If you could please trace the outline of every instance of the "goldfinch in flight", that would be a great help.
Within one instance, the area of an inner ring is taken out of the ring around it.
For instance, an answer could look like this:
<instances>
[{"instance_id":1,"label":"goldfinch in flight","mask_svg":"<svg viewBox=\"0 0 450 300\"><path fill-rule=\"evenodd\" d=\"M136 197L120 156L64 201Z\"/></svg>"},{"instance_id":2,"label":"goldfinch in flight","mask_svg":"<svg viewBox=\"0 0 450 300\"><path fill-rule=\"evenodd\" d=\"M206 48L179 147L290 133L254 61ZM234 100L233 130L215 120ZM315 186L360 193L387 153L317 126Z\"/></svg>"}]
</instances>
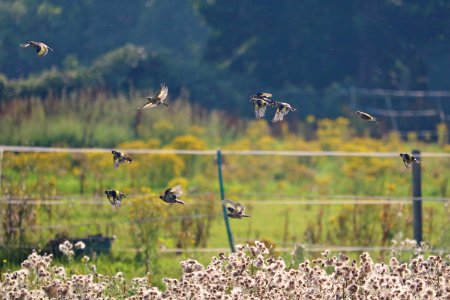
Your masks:
<instances>
[{"instance_id":1,"label":"goldfinch in flight","mask_svg":"<svg viewBox=\"0 0 450 300\"><path fill-rule=\"evenodd\" d=\"M182 204L184 205L185 203L179 199L183 192L181 186L179 185L176 186L171 188L166 189L163 195L160 195L160 199L165 202L171 204L171 205L175 203Z\"/></svg>"},{"instance_id":2,"label":"goldfinch in flight","mask_svg":"<svg viewBox=\"0 0 450 300\"><path fill-rule=\"evenodd\" d=\"M112 206L117 208L121 206L121 203L122 199L126 198L126 195L116 190L106 190L104 193L106 194L108 199Z\"/></svg>"},{"instance_id":3,"label":"goldfinch in flight","mask_svg":"<svg viewBox=\"0 0 450 300\"><path fill-rule=\"evenodd\" d=\"M289 103L280 102L276 101L276 105L277 109L273 118L272 121L272 122L276 123L274 122L282 121L285 115L287 115L291 110L292 112L296 111L296 108L292 107Z\"/></svg>"},{"instance_id":4,"label":"goldfinch in flight","mask_svg":"<svg viewBox=\"0 0 450 300\"><path fill-rule=\"evenodd\" d=\"M168 106L170 105L163 101L167 98L168 94L168 88L165 84L161 84L160 90L159 90L158 94L154 97L152 96L147 98L147 103L145 104L141 107L138 109L152 108L160 105L163 104L166 106Z\"/></svg>"},{"instance_id":5,"label":"goldfinch in flight","mask_svg":"<svg viewBox=\"0 0 450 300\"><path fill-rule=\"evenodd\" d=\"M255 110L255 115L256 119L260 119L260 118L264 117L267 107L268 106L274 106L274 101L269 98L273 95L269 93L262 93L260 92L255 95L251 96L249 101L253 103Z\"/></svg>"},{"instance_id":6,"label":"goldfinch in flight","mask_svg":"<svg viewBox=\"0 0 450 300\"><path fill-rule=\"evenodd\" d=\"M417 158L412 156L412 155L405 153L400 153L400 157L402 157L402 159L406 167L409 168L414 162L418 164L420 164L420 162Z\"/></svg>"},{"instance_id":7,"label":"goldfinch in flight","mask_svg":"<svg viewBox=\"0 0 450 300\"><path fill-rule=\"evenodd\" d=\"M376 124L377 126L378 124L378 122L376 118L367 113L360 111L356 111L356 114L362 119L366 121L372 122Z\"/></svg>"},{"instance_id":8,"label":"goldfinch in flight","mask_svg":"<svg viewBox=\"0 0 450 300\"><path fill-rule=\"evenodd\" d=\"M229 199L224 199L223 204L227 211L227 216L231 218L235 218L240 219L244 217L251 217L248 215L244 214L245 208L242 204L236 202Z\"/></svg>"},{"instance_id":9,"label":"goldfinch in flight","mask_svg":"<svg viewBox=\"0 0 450 300\"><path fill-rule=\"evenodd\" d=\"M121 152L114 150L112 150L113 159L115 168L118 168L120 164L124 163L125 161L129 163L131 163L133 159L130 157Z\"/></svg>"},{"instance_id":10,"label":"goldfinch in flight","mask_svg":"<svg viewBox=\"0 0 450 300\"><path fill-rule=\"evenodd\" d=\"M45 44L41 42L39 42L29 41L28 43L20 44L21 47L26 48L30 47L34 47L36 48L37 56L41 56L39 57L45 56L47 55L49 50L54 51L50 47Z\"/></svg>"}]
</instances>

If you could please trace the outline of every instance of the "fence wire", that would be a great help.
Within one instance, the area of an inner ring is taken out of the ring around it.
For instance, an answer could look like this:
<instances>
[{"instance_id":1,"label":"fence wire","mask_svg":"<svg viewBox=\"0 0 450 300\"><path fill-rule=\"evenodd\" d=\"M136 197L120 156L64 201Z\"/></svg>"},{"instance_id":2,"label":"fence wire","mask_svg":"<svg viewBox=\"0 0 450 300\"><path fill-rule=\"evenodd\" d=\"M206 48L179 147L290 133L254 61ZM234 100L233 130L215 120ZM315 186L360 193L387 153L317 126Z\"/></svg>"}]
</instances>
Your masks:
<instances>
[{"instance_id":1,"label":"fence wire","mask_svg":"<svg viewBox=\"0 0 450 300\"><path fill-rule=\"evenodd\" d=\"M261 155L268 156L284 156L307 157L321 157L325 156L336 157L382 157L386 158L399 156L399 152L357 152L335 151L291 151L269 150L226 150L221 150L222 155L253 156ZM0 145L0 151L13 152L56 153L110 153L112 149L100 148L60 148L46 147L12 146ZM129 154L161 154L196 155L216 155L217 150L191 150L169 149L120 149ZM441 158L450 158L450 153L430 152L422 152L420 157Z\"/></svg>"},{"instance_id":2,"label":"fence wire","mask_svg":"<svg viewBox=\"0 0 450 300\"><path fill-rule=\"evenodd\" d=\"M262 205L343 205L347 204L358 205L385 205L402 204L411 205L413 201L450 203L450 198L440 197L423 197L419 199L408 197L339 195L331 196L310 195L292 198L292 195L270 195L271 199L264 199L265 194L251 193L229 194L242 198L253 198L245 201L246 204L257 206ZM279 156L302 157L361 157L398 158L399 153L393 152L355 152L333 151L287 151L265 150L221 150L223 155L251 156ZM12 196L0 198L0 204L15 205L109 205L103 197L92 196L88 197L81 195L57 195L52 197L38 198L19 198ZM101 148L62 148L42 147L10 146L0 145L0 188L1 182L3 152L32 153L110 153L111 149ZM162 220L162 218L142 218L131 220L121 220L72 224L35 225L27 228L35 231L65 228L83 227L107 225L114 225L122 223L137 223L152 222ZM151 154L162 155L166 154L215 156L218 150L189 150L167 149L122 149L120 150L130 154ZM302 245L302 248L308 251L322 251L328 249L332 251L346 252L367 251L385 251L392 250L392 247L336 246ZM208 253L229 252L230 248L203 248L187 249L172 248L168 249L160 249L160 253ZM220 217L220 214L191 214L166 217L166 221L174 221L188 219L215 218ZM450 158L450 153L428 152L422 152L420 158ZM128 197L142 197L155 198L160 195L152 192L145 194L133 194ZM203 193L191 193L190 197L215 193L217 192L208 191ZM290 252L294 249L285 247L275 249L279 252ZM195 205L209 204L211 201L201 200L196 200ZM23 227L8 227L4 230L13 231L23 230ZM433 249L434 252L442 252L447 253L449 249ZM127 250L121 249L114 250L122 253ZM186 205L190 205L187 201Z\"/></svg>"}]
</instances>

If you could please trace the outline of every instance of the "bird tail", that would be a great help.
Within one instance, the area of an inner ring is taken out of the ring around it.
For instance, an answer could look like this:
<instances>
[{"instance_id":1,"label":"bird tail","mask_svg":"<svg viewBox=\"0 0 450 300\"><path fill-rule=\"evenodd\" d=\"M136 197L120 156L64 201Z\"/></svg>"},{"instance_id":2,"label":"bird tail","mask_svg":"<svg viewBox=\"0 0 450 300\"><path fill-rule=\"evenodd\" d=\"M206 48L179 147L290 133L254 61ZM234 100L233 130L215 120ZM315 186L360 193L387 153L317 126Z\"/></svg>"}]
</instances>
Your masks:
<instances>
[{"instance_id":1,"label":"bird tail","mask_svg":"<svg viewBox=\"0 0 450 300\"><path fill-rule=\"evenodd\" d=\"M130 157L126 157L126 161L129 163L130 163L134 160Z\"/></svg>"},{"instance_id":2,"label":"bird tail","mask_svg":"<svg viewBox=\"0 0 450 300\"><path fill-rule=\"evenodd\" d=\"M175 199L175 202L180 204L185 205L185 202L177 199Z\"/></svg>"},{"instance_id":3,"label":"bird tail","mask_svg":"<svg viewBox=\"0 0 450 300\"><path fill-rule=\"evenodd\" d=\"M31 44L30 43L26 43L24 44L20 44L20 47L25 48L29 47Z\"/></svg>"},{"instance_id":4,"label":"bird tail","mask_svg":"<svg viewBox=\"0 0 450 300\"><path fill-rule=\"evenodd\" d=\"M170 105L168 103L162 102L166 107L169 107Z\"/></svg>"},{"instance_id":5,"label":"bird tail","mask_svg":"<svg viewBox=\"0 0 450 300\"><path fill-rule=\"evenodd\" d=\"M243 214L242 217L246 217L251 218L251 216Z\"/></svg>"}]
</instances>

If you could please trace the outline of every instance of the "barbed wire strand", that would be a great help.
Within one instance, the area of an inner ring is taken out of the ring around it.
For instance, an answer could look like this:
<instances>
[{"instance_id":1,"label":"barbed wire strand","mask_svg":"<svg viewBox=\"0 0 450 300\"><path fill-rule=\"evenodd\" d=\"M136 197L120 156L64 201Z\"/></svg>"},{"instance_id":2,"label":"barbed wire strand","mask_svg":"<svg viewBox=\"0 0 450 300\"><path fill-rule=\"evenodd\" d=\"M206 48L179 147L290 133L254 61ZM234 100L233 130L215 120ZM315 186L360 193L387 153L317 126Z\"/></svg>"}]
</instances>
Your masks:
<instances>
[{"instance_id":1,"label":"barbed wire strand","mask_svg":"<svg viewBox=\"0 0 450 300\"><path fill-rule=\"evenodd\" d=\"M424 91L418 90L414 91L408 90L395 90L377 89L373 89L359 88L353 87L351 90L357 94L362 95L382 97L388 97L386 96L394 97L417 98L424 98L428 97L433 98L439 98L441 97L446 98L450 98L450 91Z\"/></svg>"},{"instance_id":2,"label":"barbed wire strand","mask_svg":"<svg viewBox=\"0 0 450 300\"><path fill-rule=\"evenodd\" d=\"M353 204L357 205L384 204L409 204L413 201L432 202L438 202L445 203L450 202L450 198L440 197L423 197L419 198L403 197L360 197L348 198L350 199L329 196L331 197L318 197L318 199L288 199L258 199L244 200L245 204L260 205L332 205ZM28 206L35 206L44 205L48 206L57 205L99 205L110 206L109 202L102 200L81 201L68 199L69 200L59 200L21 199L10 199L0 199L0 204ZM212 200L196 200L191 203L186 202L185 205L203 205L210 204ZM156 196L148 196L148 198L155 197L156 199Z\"/></svg>"},{"instance_id":3,"label":"barbed wire strand","mask_svg":"<svg viewBox=\"0 0 450 300\"><path fill-rule=\"evenodd\" d=\"M400 156L398 152L357 152L335 151L293 151L271 150L226 150L221 150L223 155L237 155L246 156L250 155L277 156L315 157L329 156L332 157L381 157L387 158ZM22 146L14 146L0 145L0 151L11 152L24 152L47 153L110 153L112 149L100 148L68 148L46 147ZM191 155L216 155L217 150L193 150L171 149L124 149L120 150L130 154L168 154ZM419 157L446 158L450 158L450 153L428 152L423 152Z\"/></svg>"}]
</instances>

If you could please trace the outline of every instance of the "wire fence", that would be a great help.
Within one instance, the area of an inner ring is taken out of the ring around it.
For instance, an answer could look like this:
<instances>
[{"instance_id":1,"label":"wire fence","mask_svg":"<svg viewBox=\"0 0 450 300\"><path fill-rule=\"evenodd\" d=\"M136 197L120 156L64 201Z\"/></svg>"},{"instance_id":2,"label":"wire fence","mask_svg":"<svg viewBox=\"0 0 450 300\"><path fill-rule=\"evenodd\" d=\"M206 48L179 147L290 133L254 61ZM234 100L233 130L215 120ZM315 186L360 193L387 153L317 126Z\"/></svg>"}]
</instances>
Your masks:
<instances>
[{"instance_id":1,"label":"wire fence","mask_svg":"<svg viewBox=\"0 0 450 300\"><path fill-rule=\"evenodd\" d=\"M400 90L370 89L353 87L349 91L351 100L350 107L353 109L363 109L377 116L387 118L387 122L384 122L385 128L390 124L390 129L399 132L403 137L413 132L422 138L437 137L444 135L448 138L449 132L439 132L436 128L437 124L442 123L450 126L449 104L450 96L450 91L422 91Z\"/></svg>"},{"instance_id":2,"label":"wire fence","mask_svg":"<svg viewBox=\"0 0 450 300\"><path fill-rule=\"evenodd\" d=\"M229 150L225 149L221 151L223 155L252 156L283 156L306 157L377 157L381 158L398 157L400 153L394 152L358 152L336 151L291 151L269 150ZM0 151L14 152L55 153L110 153L112 149L100 148L65 148L43 147L21 146L14 146L0 145ZM191 150L169 149L120 149L129 154L168 154L187 155L214 156L217 154L217 150ZM440 158L450 158L450 153L440 152L422 152L419 157Z\"/></svg>"},{"instance_id":3,"label":"wire fence","mask_svg":"<svg viewBox=\"0 0 450 300\"><path fill-rule=\"evenodd\" d=\"M298 196L279 194L266 195L258 193L229 193L244 200L248 206L277 206L284 205L289 206L314 205L393 205L397 204L410 205L415 201L446 204L450 202L450 198L444 197L433 197L429 196L416 198L409 196L387 196L373 195L369 196L345 195L312 195ZM399 153L389 152L354 152L332 151L283 151L261 150L221 150L222 155L251 156L275 156L298 157L361 157L398 158ZM50 197L21 197L9 196L0 198L0 204L32 206L38 205L49 206L92 205L109 207L109 205L102 197L75 195L54 195ZM1 179L3 152L30 153L110 153L111 149L97 148L61 148L39 147L5 146L0 145L0 177ZM62 224L34 225L26 228L35 231L42 231L69 228L77 228L81 227L118 225L126 223L141 223L158 221L163 218L141 218L139 219L130 219ZM120 149L128 154L156 154L161 155L166 154L212 156L217 154L217 150L188 150L166 149ZM309 251L319 251L327 249L344 252L367 251L384 251L391 250L391 247L377 246L370 247L364 246L333 246L307 245L303 247ZM216 219L220 217L220 213L208 214L195 213L197 214L169 216L166 221L173 221L203 219ZM213 253L229 251L229 249L221 248L203 248L187 249L172 248L159 250L163 253L179 253L184 252ZM450 158L450 153L426 152L420 154L420 158ZM132 197L155 198L160 194L152 193L135 193L128 196ZM215 192L190 192L190 197L201 197ZM277 247L277 252L292 252L292 247ZM19 231L25 229L22 227L5 227L6 231ZM211 200L196 200L195 205L207 205ZM448 249L433 249L433 251L448 253ZM114 249L120 252L127 249ZM187 201L186 206L192 205Z\"/></svg>"}]
</instances>

